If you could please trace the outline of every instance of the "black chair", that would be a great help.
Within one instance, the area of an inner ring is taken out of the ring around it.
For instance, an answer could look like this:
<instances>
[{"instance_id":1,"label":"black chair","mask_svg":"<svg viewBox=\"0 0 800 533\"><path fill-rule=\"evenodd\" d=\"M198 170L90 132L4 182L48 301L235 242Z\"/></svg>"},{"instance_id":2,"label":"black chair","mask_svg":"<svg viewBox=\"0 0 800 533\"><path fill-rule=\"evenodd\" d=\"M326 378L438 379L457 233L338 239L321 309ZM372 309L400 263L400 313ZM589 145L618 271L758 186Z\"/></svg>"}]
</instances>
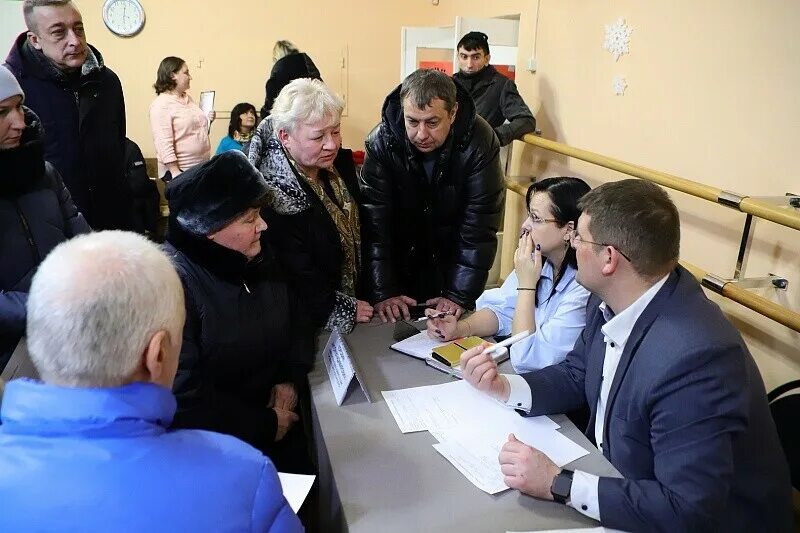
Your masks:
<instances>
[{"instance_id":1,"label":"black chair","mask_svg":"<svg viewBox=\"0 0 800 533\"><path fill-rule=\"evenodd\" d=\"M795 489L800 490L800 424L797 423L800 416L800 380L794 380L779 386L768 394L768 400L771 412L776 425L779 437L789 464L792 484Z\"/></svg>"}]
</instances>

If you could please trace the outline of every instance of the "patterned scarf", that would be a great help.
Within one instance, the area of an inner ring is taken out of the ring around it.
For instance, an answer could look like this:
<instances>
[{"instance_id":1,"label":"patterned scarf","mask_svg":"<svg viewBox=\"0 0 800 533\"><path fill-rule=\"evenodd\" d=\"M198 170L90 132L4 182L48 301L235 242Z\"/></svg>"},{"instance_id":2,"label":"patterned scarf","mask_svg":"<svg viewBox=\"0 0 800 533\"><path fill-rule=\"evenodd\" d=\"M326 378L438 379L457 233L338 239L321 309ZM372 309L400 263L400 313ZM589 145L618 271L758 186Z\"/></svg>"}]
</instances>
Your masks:
<instances>
[{"instance_id":1,"label":"patterned scarf","mask_svg":"<svg viewBox=\"0 0 800 533\"><path fill-rule=\"evenodd\" d=\"M339 174L334 167L327 169L320 169L319 180L328 180L335 197L335 203L326 192L322 184L309 178L299 167L289 154L285 152L294 170L311 188L320 200L328 213L337 229L339 235L344 258L341 270L341 291L350 296L355 296L355 288L361 263L360 250L360 223L358 213L358 208Z\"/></svg>"}]
</instances>

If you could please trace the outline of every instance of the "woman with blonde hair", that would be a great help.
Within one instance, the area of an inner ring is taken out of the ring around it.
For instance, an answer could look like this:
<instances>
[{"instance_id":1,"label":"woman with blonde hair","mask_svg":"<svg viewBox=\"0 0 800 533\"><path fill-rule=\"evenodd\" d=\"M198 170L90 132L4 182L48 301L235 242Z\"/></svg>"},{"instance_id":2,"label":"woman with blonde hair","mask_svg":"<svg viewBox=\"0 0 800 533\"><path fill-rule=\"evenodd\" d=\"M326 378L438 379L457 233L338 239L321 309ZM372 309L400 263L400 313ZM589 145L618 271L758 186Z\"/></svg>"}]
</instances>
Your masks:
<instances>
[{"instance_id":1,"label":"woman with blonde hair","mask_svg":"<svg viewBox=\"0 0 800 533\"><path fill-rule=\"evenodd\" d=\"M313 61L307 54L302 52L291 42L287 40L278 40L273 47L273 66L265 87L266 96L264 105L261 109L261 119L266 118L270 113L276 98L287 84L296 79L307 78L322 80L320 73Z\"/></svg>"},{"instance_id":2,"label":"woman with blonde hair","mask_svg":"<svg viewBox=\"0 0 800 533\"><path fill-rule=\"evenodd\" d=\"M357 180L351 150L341 150L341 118L344 102L319 80L303 78L291 82L283 89L275 102L271 115L259 125L250 145L249 160L263 174L268 186L267 206L262 213L270 228L267 238L288 275L292 276L296 289L305 296L309 312L317 325L349 332L357 322L368 322L374 310L367 302L360 300L361 246Z\"/></svg>"}]
</instances>

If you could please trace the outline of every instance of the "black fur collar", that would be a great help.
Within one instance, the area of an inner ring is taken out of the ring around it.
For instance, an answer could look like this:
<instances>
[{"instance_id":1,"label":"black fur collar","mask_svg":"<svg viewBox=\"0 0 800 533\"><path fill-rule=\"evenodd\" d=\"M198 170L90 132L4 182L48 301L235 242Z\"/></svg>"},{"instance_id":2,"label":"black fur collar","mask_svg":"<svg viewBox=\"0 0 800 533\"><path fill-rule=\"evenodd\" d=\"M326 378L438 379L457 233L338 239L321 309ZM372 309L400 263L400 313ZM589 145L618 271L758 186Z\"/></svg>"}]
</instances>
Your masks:
<instances>
[{"instance_id":1,"label":"black fur collar","mask_svg":"<svg viewBox=\"0 0 800 533\"><path fill-rule=\"evenodd\" d=\"M167 241L176 249L188 256L192 261L212 272L216 275L230 282L237 283L245 282L270 276L272 269L272 262L268 260L270 255L263 252L253 260L249 260L242 254L220 245L205 236L196 236L182 229L177 221L171 215L168 225ZM264 240L262 236L262 248L264 245Z\"/></svg>"}]
</instances>

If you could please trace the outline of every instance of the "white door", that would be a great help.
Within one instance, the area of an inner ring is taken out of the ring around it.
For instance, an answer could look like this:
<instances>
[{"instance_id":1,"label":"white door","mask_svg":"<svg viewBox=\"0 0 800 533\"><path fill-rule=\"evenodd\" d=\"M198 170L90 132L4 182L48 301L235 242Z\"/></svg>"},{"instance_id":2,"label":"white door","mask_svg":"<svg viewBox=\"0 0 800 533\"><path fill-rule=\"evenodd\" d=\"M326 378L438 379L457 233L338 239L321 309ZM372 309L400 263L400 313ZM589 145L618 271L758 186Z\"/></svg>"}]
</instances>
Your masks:
<instances>
[{"instance_id":1,"label":"white door","mask_svg":"<svg viewBox=\"0 0 800 533\"><path fill-rule=\"evenodd\" d=\"M400 81L419 68L419 58L430 54L434 57L442 54L448 58L454 58L453 26L445 27L402 27L401 32L401 66Z\"/></svg>"}]
</instances>

